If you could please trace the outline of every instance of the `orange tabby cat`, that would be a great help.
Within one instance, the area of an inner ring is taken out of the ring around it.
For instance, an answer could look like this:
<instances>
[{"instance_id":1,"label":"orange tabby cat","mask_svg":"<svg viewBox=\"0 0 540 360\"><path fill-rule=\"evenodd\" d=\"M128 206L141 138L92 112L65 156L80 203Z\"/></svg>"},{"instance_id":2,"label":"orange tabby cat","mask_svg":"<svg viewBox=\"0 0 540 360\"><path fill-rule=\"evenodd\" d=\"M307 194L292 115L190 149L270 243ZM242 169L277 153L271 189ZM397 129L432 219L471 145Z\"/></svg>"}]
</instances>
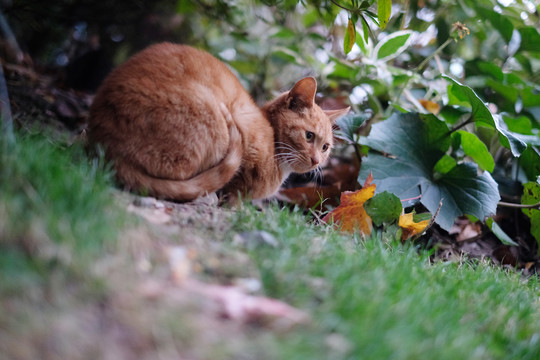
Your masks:
<instances>
[{"instance_id":1,"label":"orange tabby cat","mask_svg":"<svg viewBox=\"0 0 540 360\"><path fill-rule=\"evenodd\" d=\"M348 109L325 111L314 103L317 83L311 76L298 81L292 89L259 108L225 64L207 53L188 46L163 43L150 47L133 57L110 74L98 90L91 108L89 123L89 141L104 146L106 158L113 162L118 180L132 190L146 191L152 195L175 200L186 201L220 190L234 200L239 195L255 199L268 197L276 192L286 177L292 172L303 173L316 169L328 156L333 143L332 124L335 119L346 113Z\"/></svg>"}]
</instances>

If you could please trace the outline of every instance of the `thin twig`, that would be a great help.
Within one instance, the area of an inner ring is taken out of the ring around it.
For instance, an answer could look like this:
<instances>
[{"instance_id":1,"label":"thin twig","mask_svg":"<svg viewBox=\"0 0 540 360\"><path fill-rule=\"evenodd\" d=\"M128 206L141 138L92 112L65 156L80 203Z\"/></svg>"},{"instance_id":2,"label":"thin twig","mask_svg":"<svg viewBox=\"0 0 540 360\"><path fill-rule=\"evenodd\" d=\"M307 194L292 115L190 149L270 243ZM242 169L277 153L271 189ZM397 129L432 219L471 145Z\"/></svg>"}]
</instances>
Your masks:
<instances>
[{"instance_id":1,"label":"thin twig","mask_svg":"<svg viewBox=\"0 0 540 360\"><path fill-rule=\"evenodd\" d=\"M447 137L453 133L464 127L474 121L472 114L467 120L455 127L451 129L445 134L441 137L444 138L446 138Z\"/></svg>"},{"instance_id":2,"label":"thin twig","mask_svg":"<svg viewBox=\"0 0 540 360\"><path fill-rule=\"evenodd\" d=\"M498 206L500 206L514 208L529 209L540 208L540 202L539 202L535 204L520 204L505 202L500 201L499 203L498 201Z\"/></svg>"},{"instance_id":3,"label":"thin twig","mask_svg":"<svg viewBox=\"0 0 540 360\"><path fill-rule=\"evenodd\" d=\"M421 72L423 67L436 55L437 55L443 50L452 42L455 40L453 38L449 38L440 46L432 53L421 62L414 70L415 72L419 73Z\"/></svg>"}]
</instances>

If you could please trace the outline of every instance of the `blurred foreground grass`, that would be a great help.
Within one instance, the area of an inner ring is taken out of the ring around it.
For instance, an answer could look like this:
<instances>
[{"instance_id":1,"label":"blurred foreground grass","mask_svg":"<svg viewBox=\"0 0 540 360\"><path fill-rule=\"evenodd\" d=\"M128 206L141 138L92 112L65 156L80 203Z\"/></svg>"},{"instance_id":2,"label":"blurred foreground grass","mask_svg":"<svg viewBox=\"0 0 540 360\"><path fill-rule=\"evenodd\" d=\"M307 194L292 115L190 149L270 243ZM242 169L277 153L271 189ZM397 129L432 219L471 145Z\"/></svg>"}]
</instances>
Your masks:
<instances>
[{"instance_id":1,"label":"blurred foreground grass","mask_svg":"<svg viewBox=\"0 0 540 360\"><path fill-rule=\"evenodd\" d=\"M540 359L540 287L536 278L527 278L480 261L431 263L428 256L414 248L376 237L364 240L343 236L331 229L313 224L299 212L270 206L260 210L247 205L230 216L219 216L221 209L214 207L209 217L194 217L185 221L171 221L164 225L142 224L125 211L113 189L109 171L86 158L82 149L76 146L68 148L44 136L18 136L14 146L1 145L0 166L0 356L11 359L156 359L190 358L195 359L453 359ZM240 324L220 318L208 310L198 298L191 298L176 285L170 283L170 270L161 250L169 246L199 247L193 262L207 266L190 276L209 282L231 281L231 277L258 277L262 285L262 295L278 298L310 314L312 321L287 332L261 324ZM276 241L277 245L258 241L238 242L235 234L266 230ZM168 284L149 296L148 283Z\"/></svg>"}]
</instances>

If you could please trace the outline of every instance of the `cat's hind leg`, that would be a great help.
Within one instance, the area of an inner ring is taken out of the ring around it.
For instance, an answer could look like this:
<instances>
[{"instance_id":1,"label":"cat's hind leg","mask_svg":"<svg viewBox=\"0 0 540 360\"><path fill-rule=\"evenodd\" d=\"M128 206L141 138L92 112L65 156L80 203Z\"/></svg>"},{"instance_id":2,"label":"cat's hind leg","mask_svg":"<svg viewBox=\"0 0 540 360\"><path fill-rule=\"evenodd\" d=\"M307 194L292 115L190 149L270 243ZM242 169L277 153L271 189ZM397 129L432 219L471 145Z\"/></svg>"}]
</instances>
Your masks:
<instances>
[{"instance_id":1,"label":"cat's hind leg","mask_svg":"<svg viewBox=\"0 0 540 360\"><path fill-rule=\"evenodd\" d=\"M144 192L157 197L180 201L189 201L201 196L215 192L225 186L234 176L240 168L243 155L243 145L242 138L240 133L232 121L228 122L230 141L226 156L216 165L187 180L174 180L155 177L138 168L132 167L128 162L124 161L116 162L117 177L130 189Z\"/></svg>"}]
</instances>

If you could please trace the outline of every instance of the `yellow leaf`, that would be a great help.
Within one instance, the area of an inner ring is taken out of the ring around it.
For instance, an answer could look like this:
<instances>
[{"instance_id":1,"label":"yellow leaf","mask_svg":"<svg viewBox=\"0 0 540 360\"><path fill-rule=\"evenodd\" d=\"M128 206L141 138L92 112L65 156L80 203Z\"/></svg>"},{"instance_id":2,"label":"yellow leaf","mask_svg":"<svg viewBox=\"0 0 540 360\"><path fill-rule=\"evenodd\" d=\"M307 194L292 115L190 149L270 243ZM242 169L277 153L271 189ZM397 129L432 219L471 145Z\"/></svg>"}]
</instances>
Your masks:
<instances>
[{"instance_id":1,"label":"yellow leaf","mask_svg":"<svg viewBox=\"0 0 540 360\"><path fill-rule=\"evenodd\" d=\"M349 18L348 24L345 35L344 40L344 50L345 54L347 54L351 51L356 39L356 31L355 26L351 18Z\"/></svg>"},{"instance_id":2,"label":"yellow leaf","mask_svg":"<svg viewBox=\"0 0 540 360\"><path fill-rule=\"evenodd\" d=\"M374 196L376 185L371 183L372 179L371 174L366 181L362 189L354 192L346 191L341 194L341 202L339 206L325 216L322 220L325 222L332 222L341 226L341 231L352 232L358 230L363 234L367 235L371 234L372 228L372 220L366 212L363 206L366 201Z\"/></svg>"},{"instance_id":3,"label":"yellow leaf","mask_svg":"<svg viewBox=\"0 0 540 360\"><path fill-rule=\"evenodd\" d=\"M423 99L419 99L420 104L427 110L432 113L436 115L438 115L441 109L439 104L435 102L428 100Z\"/></svg>"},{"instance_id":4,"label":"yellow leaf","mask_svg":"<svg viewBox=\"0 0 540 360\"><path fill-rule=\"evenodd\" d=\"M398 224L402 229L402 240L405 240L411 237L423 232L429 224L430 220L424 220L416 223L413 219L413 213L407 213L409 214L404 214L400 216Z\"/></svg>"}]
</instances>

